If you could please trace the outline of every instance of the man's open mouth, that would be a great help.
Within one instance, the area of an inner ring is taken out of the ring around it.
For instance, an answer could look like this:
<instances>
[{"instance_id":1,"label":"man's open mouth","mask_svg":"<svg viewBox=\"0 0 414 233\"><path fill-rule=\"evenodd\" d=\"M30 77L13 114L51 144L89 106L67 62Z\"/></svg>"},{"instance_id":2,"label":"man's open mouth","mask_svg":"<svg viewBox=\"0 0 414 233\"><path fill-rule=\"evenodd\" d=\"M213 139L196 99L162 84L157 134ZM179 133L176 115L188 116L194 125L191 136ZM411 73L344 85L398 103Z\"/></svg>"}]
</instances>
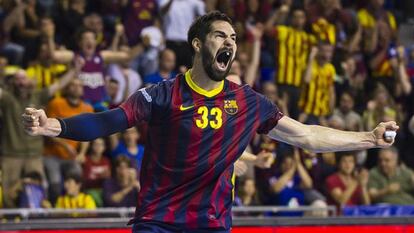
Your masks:
<instances>
[{"instance_id":1,"label":"man's open mouth","mask_svg":"<svg viewBox=\"0 0 414 233\"><path fill-rule=\"evenodd\" d=\"M229 49L222 49L224 50L220 50L217 55L215 61L216 59L217 66L220 70L225 71L227 68L232 57L233 53L233 51Z\"/></svg>"}]
</instances>

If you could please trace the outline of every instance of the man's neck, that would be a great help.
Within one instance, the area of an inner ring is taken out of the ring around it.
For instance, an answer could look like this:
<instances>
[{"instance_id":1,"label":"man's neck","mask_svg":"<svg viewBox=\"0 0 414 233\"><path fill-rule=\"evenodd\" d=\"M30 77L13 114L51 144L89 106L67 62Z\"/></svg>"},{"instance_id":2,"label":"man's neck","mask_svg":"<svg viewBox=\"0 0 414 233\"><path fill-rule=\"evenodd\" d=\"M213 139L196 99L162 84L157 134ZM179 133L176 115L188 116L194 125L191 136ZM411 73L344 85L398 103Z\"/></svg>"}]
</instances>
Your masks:
<instances>
[{"instance_id":1,"label":"man's neck","mask_svg":"<svg viewBox=\"0 0 414 233\"><path fill-rule=\"evenodd\" d=\"M207 91L210 91L216 89L220 86L221 82L219 82L215 81L208 77L208 75L205 71L203 66L201 60L196 58L194 61L193 67L190 71L191 73L191 78L195 84L196 84L201 88Z\"/></svg>"},{"instance_id":2,"label":"man's neck","mask_svg":"<svg viewBox=\"0 0 414 233\"><path fill-rule=\"evenodd\" d=\"M71 106L78 106L80 103L80 98L72 97L68 97L66 98L68 102Z\"/></svg>"}]
</instances>

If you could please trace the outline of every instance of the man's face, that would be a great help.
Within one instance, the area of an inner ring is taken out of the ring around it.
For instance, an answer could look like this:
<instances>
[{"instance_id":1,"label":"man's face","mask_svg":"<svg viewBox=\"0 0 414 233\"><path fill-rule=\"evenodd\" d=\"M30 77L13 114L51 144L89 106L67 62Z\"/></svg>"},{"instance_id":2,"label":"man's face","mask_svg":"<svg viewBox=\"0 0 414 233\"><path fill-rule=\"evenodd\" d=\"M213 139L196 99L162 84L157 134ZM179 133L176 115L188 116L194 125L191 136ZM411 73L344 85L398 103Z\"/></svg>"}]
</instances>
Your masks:
<instances>
[{"instance_id":1,"label":"man's face","mask_svg":"<svg viewBox=\"0 0 414 233\"><path fill-rule=\"evenodd\" d=\"M160 63L161 69L167 71L172 72L170 71L174 70L176 63L176 58L175 53L171 50L168 49L162 52Z\"/></svg>"},{"instance_id":2,"label":"man's face","mask_svg":"<svg viewBox=\"0 0 414 233\"><path fill-rule=\"evenodd\" d=\"M387 150L381 150L379 154L379 165L382 172L387 175L391 175L391 174L397 167L397 163L398 155L391 151Z\"/></svg>"},{"instance_id":3,"label":"man's face","mask_svg":"<svg viewBox=\"0 0 414 233\"><path fill-rule=\"evenodd\" d=\"M296 28L303 28L306 22L306 16L304 11L302 10L295 10L293 14L292 21L292 26Z\"/></svg>"},{"instance_id":4,"label":"man's face","mask_svg":"<svg viewBox=\"0 0 414 233\"><path fill-rule=\"evenodd\" d=\"M80 46L81 49L83 53L84 53L87 55L91 55L95 52L96 46L96 38L94 33L90 32L84 32L81 37Z\"/></svg>"},{"instance_id":5,"label":"man's face","mask_svg":"<svg viewBox=\"0 0 414 233\"><path fill-rule=\"evenodd\" d=\"M341 97L340 102L340 107L341 111L346 113L350 112L353 108L354 104L354 102L351 96L347 94L343 94Z\"/></svg>"},{"instance_id":6,"label":"man's face","mask_svg":"<svg viewBox=\"0 0 414 233\"><path fill-rule=\"evenodd\" d=\"M324 63L331 62L333 54L333 46L329 44L324 44L319 46L319 52L318 56L321 62Z\"/></svg>"},{"instance_id":7,"label":"man's face","mask_svg":"<svg viewBox=\"0 0 414 233\"><path fill-rule=\"evenodd\" d=\"M201 51L201 57L203 66L205 71L212 80L217 81L222 81L226 77L229 72L231 67L231 63L233 62L237 48L236 43L236 34L232 26L228 22L222 21L217 21L211 24L211 30L206 36L204 43L202 43Z\"/></svg>"},{"instance_id":8,"label":"man's face","mask_svg":"<svg viewBox=\"0 0 414 233\"><path fill-rule=\"evenodd\" d=\"M76 98L80 98L82 97L84 93L83 92L83 84L81 80L79 79L73 79L69 84L67 87L67 93L69 97Z\"/></svg>"}]
</instances>

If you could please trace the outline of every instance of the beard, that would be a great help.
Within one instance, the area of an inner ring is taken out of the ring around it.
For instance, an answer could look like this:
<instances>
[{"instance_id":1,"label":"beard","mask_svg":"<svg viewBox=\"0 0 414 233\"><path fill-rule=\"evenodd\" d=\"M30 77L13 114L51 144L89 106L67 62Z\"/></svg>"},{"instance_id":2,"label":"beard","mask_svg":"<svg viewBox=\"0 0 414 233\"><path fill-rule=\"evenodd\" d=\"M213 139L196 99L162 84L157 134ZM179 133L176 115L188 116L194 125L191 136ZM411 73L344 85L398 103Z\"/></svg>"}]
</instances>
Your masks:
<instances>
[{"instance_id":1,"label":"beard","mask_svg":"<svg viewBox=\"0 0 414 233\"><path fill-rule=\"evenodd\" d=\"M203 45L201 49L201 58L203 66L204 69L210 79L217 82L223 81L227 76L230 71L233 60L231 59L228 63L227 67L225 71L218 70L214 65L215 61L216 61L215 57L203 43Z\"/></svg>"}]
</instances>

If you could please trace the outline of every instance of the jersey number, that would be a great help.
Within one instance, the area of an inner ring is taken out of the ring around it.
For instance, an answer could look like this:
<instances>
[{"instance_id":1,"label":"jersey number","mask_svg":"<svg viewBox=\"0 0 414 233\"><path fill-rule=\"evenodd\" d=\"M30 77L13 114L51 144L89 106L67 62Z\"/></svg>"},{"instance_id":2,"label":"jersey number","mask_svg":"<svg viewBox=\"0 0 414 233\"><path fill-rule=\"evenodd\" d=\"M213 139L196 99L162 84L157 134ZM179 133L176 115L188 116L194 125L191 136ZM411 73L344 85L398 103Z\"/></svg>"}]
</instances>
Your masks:
<instances>
[{"instance_id":1,"label":"jersey number","mask_svg":"<svg viewBox=\"0 0 414 233\"><path fill-rule=\"evenodd\" d=\"M209 110L206 106L202 106L198 108L197 113L201 115L201 119L196 119L196 124L198 128L205 129L209 124L211 128L215 129L219 129L222 125L222 112L220 108L214 107L209 111ZM209 115L210 115L216 118L213 120L209 120Z\"/></svg>"}]
</instances>

